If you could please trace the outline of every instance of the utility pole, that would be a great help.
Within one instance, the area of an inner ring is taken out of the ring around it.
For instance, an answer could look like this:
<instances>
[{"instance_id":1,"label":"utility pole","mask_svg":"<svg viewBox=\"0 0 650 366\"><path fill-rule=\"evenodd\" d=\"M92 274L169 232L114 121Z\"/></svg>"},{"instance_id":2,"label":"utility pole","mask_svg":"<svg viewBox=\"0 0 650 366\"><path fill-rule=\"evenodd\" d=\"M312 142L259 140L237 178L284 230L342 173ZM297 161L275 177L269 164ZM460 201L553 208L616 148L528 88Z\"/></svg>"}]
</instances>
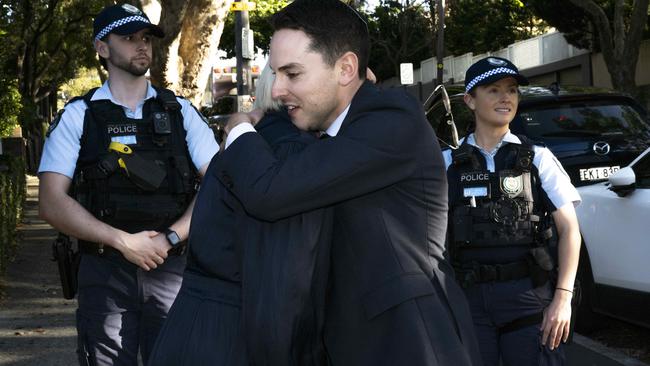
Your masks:
<instances>
[{"instance_id":1,"label":"utility pole","mask_svg":"<svg viewBox=\"0 0 650 366\"><path fill-rule=\"evenodd\" d=\"M437 34L436 57L437 62L436 69L437 67L436 85L443 84L443 75L444 65L443 61L444 57L444 25L445 13L444 6L445 8L444 0L436 0L438 24L437 29Z\"/></svg>"},{"instance_id":2,"label":"utility pole","mask_svg":"<svg viewBox=\"0 0 650 366\"><path fill-rule=\"evenodd\" d=\"M236 70L237 86L237 107L238 111L250 111L252 104L250 101L251 84L252 82L250 70L250 60L254 58L253 35L252 31L250 30L248 10L254 8L254 3L250 3L246 0L236 0L232 5L231 10L235 11Z\"/></svg>"}]
</instances>

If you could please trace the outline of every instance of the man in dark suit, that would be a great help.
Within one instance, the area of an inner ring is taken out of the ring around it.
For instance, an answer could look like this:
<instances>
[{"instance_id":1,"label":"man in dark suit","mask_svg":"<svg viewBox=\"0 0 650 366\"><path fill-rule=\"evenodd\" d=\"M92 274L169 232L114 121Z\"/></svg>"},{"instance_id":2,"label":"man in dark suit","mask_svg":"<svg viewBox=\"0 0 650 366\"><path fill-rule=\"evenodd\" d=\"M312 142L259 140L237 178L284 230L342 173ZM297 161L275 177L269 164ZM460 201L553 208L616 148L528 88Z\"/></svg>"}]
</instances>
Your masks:
<instances>
[{"instance_id":1,"label":"man in dark suit","mask_svg":"<svg viewBox=\"0 0 650 366\"><path fill-rule=\"evenodd\" d=\"M293 123L301 129L326 133L323 139L282 161L277 159L265 141L254 130L255 115L237 114L230 119L220 179L239 199L250 214L266 220L274 220L317 208L332 206L334 211L331 263L323 336L330 363L337 365L481 365L466 300L453 278L453 272L443 255L447 218L447 185L443 159L435 137L418 102L401 90L381 91L365 80L369 49L367 26L354 10L338 0L296 0L273 17L274 33L271 44L271 63L276 75L272 94L287 106Z\"/></svg>"}]
</instances>

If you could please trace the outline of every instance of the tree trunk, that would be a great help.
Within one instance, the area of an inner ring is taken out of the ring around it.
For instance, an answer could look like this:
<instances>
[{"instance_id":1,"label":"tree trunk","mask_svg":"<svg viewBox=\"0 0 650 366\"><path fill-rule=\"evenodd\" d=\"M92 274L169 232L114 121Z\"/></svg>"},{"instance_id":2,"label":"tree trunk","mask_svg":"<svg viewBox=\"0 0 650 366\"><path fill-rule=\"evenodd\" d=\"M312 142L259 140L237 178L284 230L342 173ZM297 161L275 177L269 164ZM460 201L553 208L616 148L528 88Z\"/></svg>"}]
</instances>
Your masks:
<instances>
[{"instance_id":1,"label":"tree trunk","mask_svg":"<svg viewBox=\"0 0 650 366\"><path fill-rule=\"evenodd\" d=\"M159 25L165 32L165 37L159 40L154 39L153 56L150 74L152 83L161 87L170 87L172 83L169 81L167 76L170 58L172 58L171 64L175 64L175 60L172 56L175 54L178 47L178 39L182 24L188 5L188 1L180 0L160 0L161 10ZM176 43L175 47L171 47L173 43Z\"/></svg>"},{"instance_id":2,"label":"tree trunk","mask_svg":"<svg viewBox=\"0 0 650 366\"><path fill-rule=\"evenodd\" d=\"M161 9L160 25L166 33L165 37L157 43L154 49L154 58L151 69L151 78L153 83L157 85L167 87L189 99L197 106L202 100L206 84L210 75L211 67L216 57L216 51L228 10L233 0L161 0Z\"/></svg>"},{"instance_id":3,"label":"tree trunk","mask_svg":"<svg viewBox=\"0 0 650 366\"><path fill-rule=\"evenodd\" d=\"M603 9L592 0L569 0L575 5L586 11L599 35L600 45L606 65L611 77L612 84L615 89L635 95L638 93L636 86L635 78L642 33L648 17L647 13L650 0L634 0L632 10L626 22L624 11L624 0L615 0L614 20L608 19Z\"/></svg>"}]
</instances>

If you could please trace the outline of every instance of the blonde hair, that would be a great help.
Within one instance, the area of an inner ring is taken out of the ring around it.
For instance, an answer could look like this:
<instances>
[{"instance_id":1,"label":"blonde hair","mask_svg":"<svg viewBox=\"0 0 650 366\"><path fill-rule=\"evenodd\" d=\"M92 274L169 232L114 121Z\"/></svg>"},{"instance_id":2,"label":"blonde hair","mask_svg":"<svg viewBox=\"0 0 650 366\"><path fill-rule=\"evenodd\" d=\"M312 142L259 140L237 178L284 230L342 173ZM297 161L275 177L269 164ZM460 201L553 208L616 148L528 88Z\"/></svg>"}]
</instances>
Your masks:
<instances>
[{"instance_id":1,"label":"blonde hair","mask_svg":"<svg viewBox=\"0 0 650 366\"><path fill-rule=\"evenodd\" d=\"M270 62L267 62L260 75L257 82L253 107L257 109L261 109L265 111L275 110L276 111L282 108L282 103L278 100L272 98L272 88L275 77L270 66Z\"/></svg>"}]
</instances>

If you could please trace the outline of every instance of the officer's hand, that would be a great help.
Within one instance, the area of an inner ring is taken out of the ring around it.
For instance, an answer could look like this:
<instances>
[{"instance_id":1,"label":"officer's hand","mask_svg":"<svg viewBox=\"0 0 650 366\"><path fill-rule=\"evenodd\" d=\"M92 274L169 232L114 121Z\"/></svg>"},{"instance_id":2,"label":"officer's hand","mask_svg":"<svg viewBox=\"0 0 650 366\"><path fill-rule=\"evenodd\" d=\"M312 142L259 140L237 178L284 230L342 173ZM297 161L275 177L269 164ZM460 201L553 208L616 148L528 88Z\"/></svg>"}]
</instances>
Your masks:
<instances>
[{"instance_id":1,"label":"officer's hand","mask_svg":"<svg viewBox=\"0 0 650 366\"><path fill-rule=\"evenodd\" d=\"M542 336L542 344L547 346L552 350L558 347L561 341L566 342L568 338L569 334L571 314L571 300L572 294L568 292L556 290L554 297L551 303L544 311L543 321L541 326Z\"/></svg>"},{"instance_id":2,"label":"officer's hand","mask_svg":"<svg viewBox=\"0 0 650 366\"><path fill-rule=\"evenodd\" d=\"M167 239L164 233L157 233L156 235L152 236L152 240L156 243L156 247L162 248L167 255L168 251L172 249L172 247ZM166 254L164 258L168 257L167 256Z\"/></svg>"},{"instance_id":3,"label":"officer's hand","mask_svg":"<svg viewBox=\"0 0 650 366\"><path fill-rule=\"evenodd\" d=\"M161 243L161 241L152 239L159 233L153 231L144 231L134 234L127 234L125 233L121 241L123 244L119 249L127 260L137 265L146 271L157 268L158 265L162 264L167 256L167 249L168 243Z\"/></svg>"}]
</instances>

